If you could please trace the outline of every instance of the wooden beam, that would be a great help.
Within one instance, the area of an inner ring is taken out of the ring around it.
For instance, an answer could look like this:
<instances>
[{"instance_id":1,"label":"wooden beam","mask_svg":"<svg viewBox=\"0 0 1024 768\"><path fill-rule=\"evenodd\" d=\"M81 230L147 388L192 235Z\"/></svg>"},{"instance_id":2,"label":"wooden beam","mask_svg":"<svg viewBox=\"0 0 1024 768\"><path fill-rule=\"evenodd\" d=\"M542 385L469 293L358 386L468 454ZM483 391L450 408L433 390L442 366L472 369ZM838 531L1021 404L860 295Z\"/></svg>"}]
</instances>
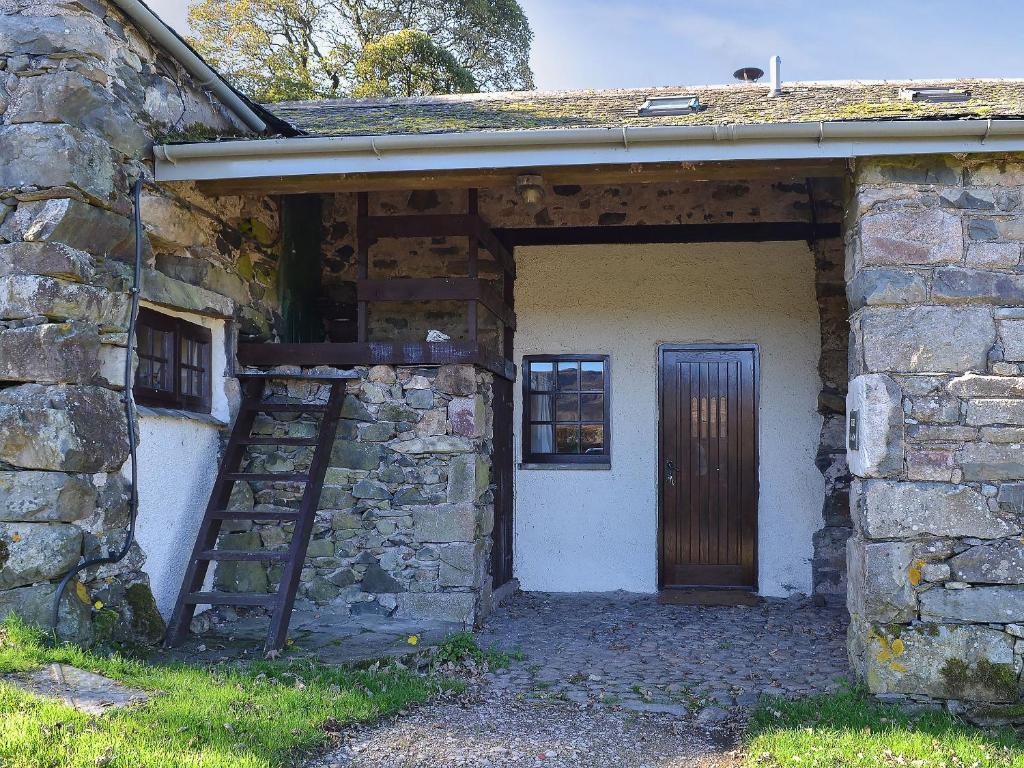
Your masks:
<instances>
[{"instance_id":1,"label":"wooden beam","mask_svg":"<svg viewBox=\"0 0 1024 768\"><path fill-rule=\"evenodd\" d=\"M361 302L453 301L479 302L498 317L505 325L515 327L516 320L514 312L505 303L496 290L479 278L400 278L396 279L362 280L357 281L357 300Z\"/></svg>"},{"instance_id":2,"label":"wooden beam","mask_svg":"<svg viewBox=\"0 0 1024 768\"><path fill-rule=\"evenodd\" d=\"M467 256L467 271L469 279L477 279L479 275L479 237L476 233L469 236ZM478 340L479 325L478 318L478 310L479 304L478 297L475 297L468 302L467 309L467 326L468 338L474 342ZM467 213L477 219L479 228L479 209L478 192L477 188L470 188L467 194Z\"/></svg>"},{"instance_id":3,"label":"wooden beam","mask_svg":"<svg viewBox=\"0 0 1024 768\"><path fill-rule=\"evenodd\" d=\"M474 364L505 378L515 379L515 366L509 361L490 353L478 342L451 341L442 343L412 342L329 343L239 343L237 356L240 363L248 366L269 367L283 365L317 366L394 365L419 365Z\"/></svg>"},{"instance_id":4,"label":"wooden beam","mask_svg":"<svg viewBox=\"0 0 1024 768\"><path fill-rule=\"evenodd\" d=\"M510 228L495 230L495 235L511 246L669 243L796 241L840 237L841 225L837 223L823 223L815 225L802 222L780 222L776 223L750 223L566 227Z\"/></svg>"},{"instance_id":5,"label":"wooden beam","mask_svg":"<svg viewBox=\"0 0 1024 768\"><path fill-rule=\"evenodd\" d=\"M357 248L357 279L364 280L368 278L369 264L369 248L372 241L362 223L369 217L368 193L362 191L358 194L357 209L357 228L356 232ZM365 301L358 301L357 306L357 341L362 342L368 341L368 308Z\"/></svg>"},{"instance_id":6,"label":"wooden beam","mask_svg":"<svg viewBox=\"0 0 1024 768\"><path fill-rule=\"evenodd\" d=\"M842 177L848 172L845 159L818 159L811 160L731 161L712 162L638 163L616 165L546 166L530 168L499 168L452 171L350 174L324 174L288 177L282 176L197 182L199 189L209 195L334 193L338 192L488 188L514 188L516 176L525 172L538 173L551 185L600 185L742 180L802 181L810 177Z\"/></svg>"},{"instance_id":7,"label":"wooden beam","mask_svg":"<svg viewBox=\"0 0 1024 768\"><path fill-rule=\"evenodd\" d=\"M471 237L476 231L477 217L466 214L429 214L419 215L367 216L360 218L358 223L371 243L383 238L441 237L458 236Z\"/></svg>"},{"instance_id":8,"label":"wooden beam","mask_svg":"<svg viewBox=\"0 0 1024 768\"><path fill-rule=\"evenodd\" d=\"M492 229L482 218L477 218L477 237L480 243L494 258L506 274L510 274L514 277L516 273L515 261L513 255L495 235Z\"/></svg>"}]
</instances>

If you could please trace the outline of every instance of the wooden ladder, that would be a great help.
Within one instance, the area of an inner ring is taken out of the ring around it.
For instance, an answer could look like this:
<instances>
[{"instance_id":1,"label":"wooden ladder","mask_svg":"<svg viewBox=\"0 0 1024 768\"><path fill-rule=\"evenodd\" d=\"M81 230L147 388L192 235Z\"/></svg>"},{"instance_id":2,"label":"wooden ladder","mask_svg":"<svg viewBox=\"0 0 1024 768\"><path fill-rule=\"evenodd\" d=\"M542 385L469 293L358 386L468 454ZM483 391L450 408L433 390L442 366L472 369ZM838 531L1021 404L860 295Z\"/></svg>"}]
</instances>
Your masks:
<instances>
[{"instance_id":1,"label":"wooden ladder","mask_svg":"<svg viewBox=\"0 0 1024 768\"><path fill-rule=\"evenodd\" d=\"M266 652L282 650L286 640L291 614L344 399L346 378L301 375L261 374L243 374L243 399L224 454L165 637L165 646L178 646L187 636L197 605L265 606L273 610L265 645ZM202 592L209 566L214 561L284 562L282 575L276 593ZM229 520L270 520L295 521L293 536L286 551L248 551L215 549L223 522ZM275 511L232 510L227 507L235 481L269 481L303 483L304 487L298 510ZM315 449L306 473L253 473L240 471L248 445L309 446ZM295 438L252 436L251 430L259 413L322 413L317 436L312 438ZM267 379L294 378L331 384L327 404L262 403Z\"/></svg>"}]
</instances>

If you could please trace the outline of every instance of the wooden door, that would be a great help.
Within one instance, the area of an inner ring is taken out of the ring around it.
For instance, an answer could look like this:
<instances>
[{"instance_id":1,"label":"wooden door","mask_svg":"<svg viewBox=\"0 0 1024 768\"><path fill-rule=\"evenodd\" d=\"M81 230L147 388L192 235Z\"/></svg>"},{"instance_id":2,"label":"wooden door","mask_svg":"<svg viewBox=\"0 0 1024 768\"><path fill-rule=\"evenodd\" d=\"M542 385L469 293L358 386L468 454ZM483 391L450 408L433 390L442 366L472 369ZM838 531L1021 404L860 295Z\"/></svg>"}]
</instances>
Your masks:
<instances>
[{"instance_id":1,"label":"wooden door","mask_svg":"<svg viewBox=\"0 0 1024 768\"><path fill-rule=\"evenodd\" d=\"M495 487L491 569L493 589L499 588L513 578L513 508L514 504L513 485L513 411L512 382L500 377L495 377L493 387L493 462Z\"/></svg>"},{"instance_id":2,"label":"wooden door","mask_svg":"<svg viewBox=\"0 0 1024 768\"><path fill-rule=\"evenodd\" d=\"M663 588L702 586L757 589L756 548L757 540L758 464L757 415L759 383L758 348L752 345L665 346L660 349L660 482L659 581Z\"/></svg>"}]
</instances>

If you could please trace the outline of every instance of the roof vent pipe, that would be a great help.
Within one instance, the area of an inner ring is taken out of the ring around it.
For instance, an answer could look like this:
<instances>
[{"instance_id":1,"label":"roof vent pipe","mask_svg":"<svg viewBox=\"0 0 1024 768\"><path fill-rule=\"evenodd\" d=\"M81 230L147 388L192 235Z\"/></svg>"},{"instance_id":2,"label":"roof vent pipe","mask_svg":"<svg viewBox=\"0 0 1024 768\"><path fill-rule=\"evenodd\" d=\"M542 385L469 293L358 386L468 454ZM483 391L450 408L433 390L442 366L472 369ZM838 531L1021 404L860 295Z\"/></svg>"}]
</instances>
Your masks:
<instances>
[{"instance_id":1,"label":"roof vent pipe","mask_svg":"<svg viewBox=\"0 0 1024 768\"><path fill-rule=\"evenodd\" d=\"M781 80L781 57L777 55L771 57L769 61L770 81L771 90L768 95L773 97L782 95Z\"/></svg>"}]
</instances>

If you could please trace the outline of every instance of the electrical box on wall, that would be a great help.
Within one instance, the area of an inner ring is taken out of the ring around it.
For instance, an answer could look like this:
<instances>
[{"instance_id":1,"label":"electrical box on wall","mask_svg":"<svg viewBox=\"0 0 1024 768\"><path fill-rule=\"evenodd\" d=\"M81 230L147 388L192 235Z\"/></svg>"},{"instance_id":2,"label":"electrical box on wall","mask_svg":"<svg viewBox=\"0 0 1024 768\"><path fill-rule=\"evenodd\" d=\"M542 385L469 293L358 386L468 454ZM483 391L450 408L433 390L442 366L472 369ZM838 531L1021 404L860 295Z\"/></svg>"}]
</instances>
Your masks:
<instances>
[{"instance_id":1,"label":"electrical box on wall","mask_svg":"<svg viewBox=\"0 0 1024 768\"><path fill-rule=\"evenodd\" d=\"M847 446L849 451L856 451L859 449L858 444L858 434L859 412L856 410L852 410L849 415L848 425Z\"/></svg>"}]
</instances>

